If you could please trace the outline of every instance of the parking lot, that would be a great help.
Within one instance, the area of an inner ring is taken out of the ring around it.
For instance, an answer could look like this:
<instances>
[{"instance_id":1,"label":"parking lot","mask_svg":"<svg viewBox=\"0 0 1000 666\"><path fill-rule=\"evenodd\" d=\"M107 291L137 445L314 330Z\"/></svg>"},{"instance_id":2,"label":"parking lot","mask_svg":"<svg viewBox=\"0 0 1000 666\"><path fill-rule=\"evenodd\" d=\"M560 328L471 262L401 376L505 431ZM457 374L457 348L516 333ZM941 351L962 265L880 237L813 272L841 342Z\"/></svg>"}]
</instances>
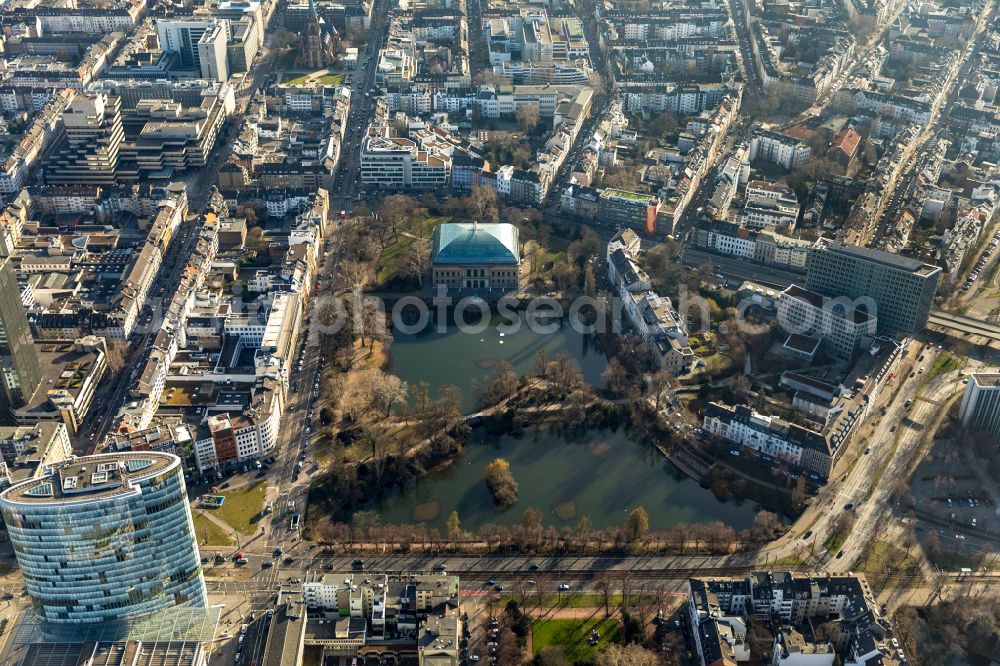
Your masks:
<instances>
[{"instance_id":1,"label":"parking lot","mask_svg":"<svg viewBox=\"0 0 1000 666\"><path fill-rule=\"evenodd\" d=\"M972 555L982 550L983 544L996 538L1000 533L1000 514L995 499L985 488L980 475L984 471L976 468L983 465L970 456L970 442L958 439L938 438L935 442L930 454L921 462L912 479L910 500L904 508L913 511L918 523L923 525L925 532L935 531L942 551Z\"/></svg>"}]
</instances>

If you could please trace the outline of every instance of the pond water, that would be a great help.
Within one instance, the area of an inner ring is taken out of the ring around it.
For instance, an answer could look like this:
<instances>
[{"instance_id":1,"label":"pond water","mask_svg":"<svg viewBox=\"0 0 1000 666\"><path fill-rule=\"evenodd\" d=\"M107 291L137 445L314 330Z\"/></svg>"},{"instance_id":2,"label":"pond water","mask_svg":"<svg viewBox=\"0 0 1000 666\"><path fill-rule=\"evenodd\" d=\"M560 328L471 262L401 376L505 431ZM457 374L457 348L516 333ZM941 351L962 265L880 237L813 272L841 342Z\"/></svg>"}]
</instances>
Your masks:
<instances>
[{"instance_id":1,"label":"pond water","mask_svg":"<svg viewBox=\"0 0 1000 666\"><path fill-rule=\"evenodd\" d=\"M528 506L542 511L544 524L558 527L575 525L581 516L588 515L596 529L623 525L629 512L638 506L646 508L652 529L665 529L680 522L688 523L721 521L738 530L751 526L757 508L751 503L722 502L678 470L654 449L633 441L625 431L595 430L580 438L569 439L556 429L527 430L522 437L490 436L478 427L458 461L449 467L419 480L415 486L385 500L379 508L384 524L424 523L444 530L448 516L457 509L464 529L473 530L488 522L511 524L518 521ZM506 458L519 485L518 501L508 511L497 512L483 477L484 467L496 457Z\"/></svg>"},{"instance_id":2,"label":"pond water","mask_svg":"<svg viewBox=\"0 0 1000 666\"><path fill-rule=\"evenodd\" d=\"M439 387L451 384L460 388L464 394L463 411L472 412L477 407L474 383L486 381L495 371L499 361L508 361L520 375L532 372L535 355L544 348L551 359L562 353L569 353L579 366L586 381L599 388L604 385L601 376L606 366L606 360L594 336L579 332L564 319L554 333L544 333L522 324L518 331L502 333L498 329L506 320L496 315L483 332L462 332L454 323L439 328L433 320L423 332L410 334L394 331L389 371L412 385L422 380L430 382L432 398ZM521 323L525 323L525 315L521 314Z\"/></svg>"}]
</instances>

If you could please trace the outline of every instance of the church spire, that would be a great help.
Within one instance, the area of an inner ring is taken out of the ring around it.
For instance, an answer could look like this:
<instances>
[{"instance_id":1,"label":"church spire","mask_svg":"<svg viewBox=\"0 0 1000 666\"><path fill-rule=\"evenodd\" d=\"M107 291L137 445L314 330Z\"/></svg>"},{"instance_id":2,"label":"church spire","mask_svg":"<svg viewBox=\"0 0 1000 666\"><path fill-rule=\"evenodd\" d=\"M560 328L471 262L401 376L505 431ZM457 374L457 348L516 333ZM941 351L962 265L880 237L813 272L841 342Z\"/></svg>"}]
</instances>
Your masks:
<instances>
[{"instance_id":1,"label":"church spire","mask_svg":"<svg viewBox=\"0 0 1000 666\"><path fill-rule=\"evenodd\" d=\"M309 19L318 19L318 13L315 4L314 0L309 0L308 5L308 15Z\"/></svg>"}]
</instances>

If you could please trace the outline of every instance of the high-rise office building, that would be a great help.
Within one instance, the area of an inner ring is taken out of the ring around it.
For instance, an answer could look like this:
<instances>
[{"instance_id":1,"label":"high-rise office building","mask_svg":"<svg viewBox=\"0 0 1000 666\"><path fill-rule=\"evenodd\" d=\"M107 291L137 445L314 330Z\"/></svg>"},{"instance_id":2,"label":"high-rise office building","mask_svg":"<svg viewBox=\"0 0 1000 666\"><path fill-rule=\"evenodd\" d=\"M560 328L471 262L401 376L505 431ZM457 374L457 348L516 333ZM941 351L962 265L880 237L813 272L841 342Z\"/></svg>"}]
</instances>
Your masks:
<instances>
[{"instance_id":1,"label":"high-rise office building","mask_svg":"<svg viewBox=\"0 0 1000 666\"><path fill-rule=\"evenodd\" d=\"M177 52L181 68L197 70L200 76L214 80L223 81L228 78L227 54L228 38L227 20L210 19L179 18L157 20L157 31L160 48L164 51Z\"/></svg>"},{"instance_id":2,"label":"high-rise office building","mask_svg":"<svg viewBox=\"0 0 1000 666\"><path fill-rule=\"evenodd\" d=\"M988 433L1000 443L1000 374L992 373L978 373L969 375L968 381L959 412L959 419L963 426L973 431L979 431Z\"/></svg>"},{"instance_id":3,"label":"high-rise office building","mask_svg":"<svg viewBox=\"0 0 1000 666\"><path fill-rule=\"evenodd\" d=\"M196 45L200 70L202 78L213 81L223 82L229 79L228 56L228 38L226 26L220 23L205 31Z\"/></svg>"},{"instance_id":4,"label":"high-rise office building","mask_svg":"<svg viewBox=\"0 0 1000 666\"><path fill-rule=\"evenodd\" d=\"M119 98L102 93L78 95L62 114L63 132L46 158L44 166L44 176L47 183L77 185L114 185L119 164L119 151L124 137Z\"/></svg>"},{"instance_id":5,"label":"high-rise office building","mask_svg":"<svg viewBox=\"0 0 1000 666\"><path fill-rule=\"evenodd\" d=\"M180 458L175 455L152 451L115 453L73 458L48 467L45 475L16 484L0 493L0 508L24 578L25 587L39 616L47 622L69 624L106 622L178 606L206 607L206 591Z\"/></svg>"},{"instance_id":6,"label":"high-rise office building","mask_svg":"<svg viewBox=\"0 0 1000 666\"><path fill-rule=\"evenodd\" d=\"M0 254L0 389L0 403L4 407L0 419L6 418L10 409L21 407L33 396L41 381L41 368L30 330L15 273L9 256Z\"/></svg>"},{"instance_id":7,"label":"high-rise office building","mask_svg":"<svg viewBox=\"0 0 1000 666\"><path fill-rule=\"evenodd\" d=\"M810 256L807 269L807 289L830 297L871 298L877 311L867 313L877 318L879 333L894 335L900 334L909 335L922 330L926 325L941 274L941 268L913 259L882 251L835 242L824 247L814 249Z\"/></svg>"}]
</instances>

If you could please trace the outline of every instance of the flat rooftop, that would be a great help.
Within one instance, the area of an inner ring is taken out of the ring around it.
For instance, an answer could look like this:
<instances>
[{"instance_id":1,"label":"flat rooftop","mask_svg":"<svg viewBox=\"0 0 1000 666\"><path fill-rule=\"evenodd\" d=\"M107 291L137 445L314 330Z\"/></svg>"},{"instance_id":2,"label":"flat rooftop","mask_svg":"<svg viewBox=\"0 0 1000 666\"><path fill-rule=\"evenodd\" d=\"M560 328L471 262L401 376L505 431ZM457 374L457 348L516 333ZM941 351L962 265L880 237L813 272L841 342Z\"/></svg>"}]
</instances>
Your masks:
<instances>
[{"instance_id":1,"label":"flat rooftop","mask_svg":"<svg viewBox=\"0 0 1000 666\"><path fill-rule=\"evenodd\" d=\"M303 633L305 629L305 609L290 611L287 603L276 607L271 623L266 642L263 666L280 666L299 663L301 655L300 650Z\"/></svg>"},{"instance_id":2,"label":"flat rooftop","mask_svg":"<svg viewBox=\"0 0 1000 666\"><path fill-rule=\"evenodd\" d=\"M901 270L921 275L929 275L940 271L940 268L914 259L871 248L849 245L837 242L829 245L826 250L839 254L855 257Z\"/></svg>"},{"instance_id":3,"label":"flat rooftop","mask_svg":"<svg viewBox=\"0 0 1000 666\"><path fill-rule=\"evenodd\" d=\"M94 370L98 357L97 352L77 348L73 341L51 342L40 340L35 343L42 374L42 378L38 388L28 402L17 411L21 412L48 411L43 409L49 404L49 391L65 391L75 400L84 387L85 382Z\"/></svg>"},{"instance_id":4,"label":"flat rooftop","mask_svg":"<svg viewBox=\"0 0 1000 666\"><path fill-rule=\"evenodd\" d=\"M813 337L794 333L789 335L784 344L784 346L795 351L807 354L815 354L820 343L820 339Z\"/></svg>"},{"instance_id":5,"label":"flat rooftop","mask_svg":"<svg viewBox=\"0 0 1000 666\"><path fill-rule=\"evenodd\" d=\"M47 475L31 479L15 485L0 493L0 501L6 502L42 504L47 503L68 503L110 498L132 492L133 483L163 472L181 463L175 455L158 452L147 451L143 452L121 452L71 458L51 466Z\"/></svg>"},{"instance_id":6,"label":"flat rooftop","mask_svg":"<svg viewBox=\"0 0 1000 666\"><path fill-rule=\"evenodd\" d=\"M1000 373L975 373L970 376L975 384L981 387L992 388L1000 387Z\"/></svg>"}]
</instances>

